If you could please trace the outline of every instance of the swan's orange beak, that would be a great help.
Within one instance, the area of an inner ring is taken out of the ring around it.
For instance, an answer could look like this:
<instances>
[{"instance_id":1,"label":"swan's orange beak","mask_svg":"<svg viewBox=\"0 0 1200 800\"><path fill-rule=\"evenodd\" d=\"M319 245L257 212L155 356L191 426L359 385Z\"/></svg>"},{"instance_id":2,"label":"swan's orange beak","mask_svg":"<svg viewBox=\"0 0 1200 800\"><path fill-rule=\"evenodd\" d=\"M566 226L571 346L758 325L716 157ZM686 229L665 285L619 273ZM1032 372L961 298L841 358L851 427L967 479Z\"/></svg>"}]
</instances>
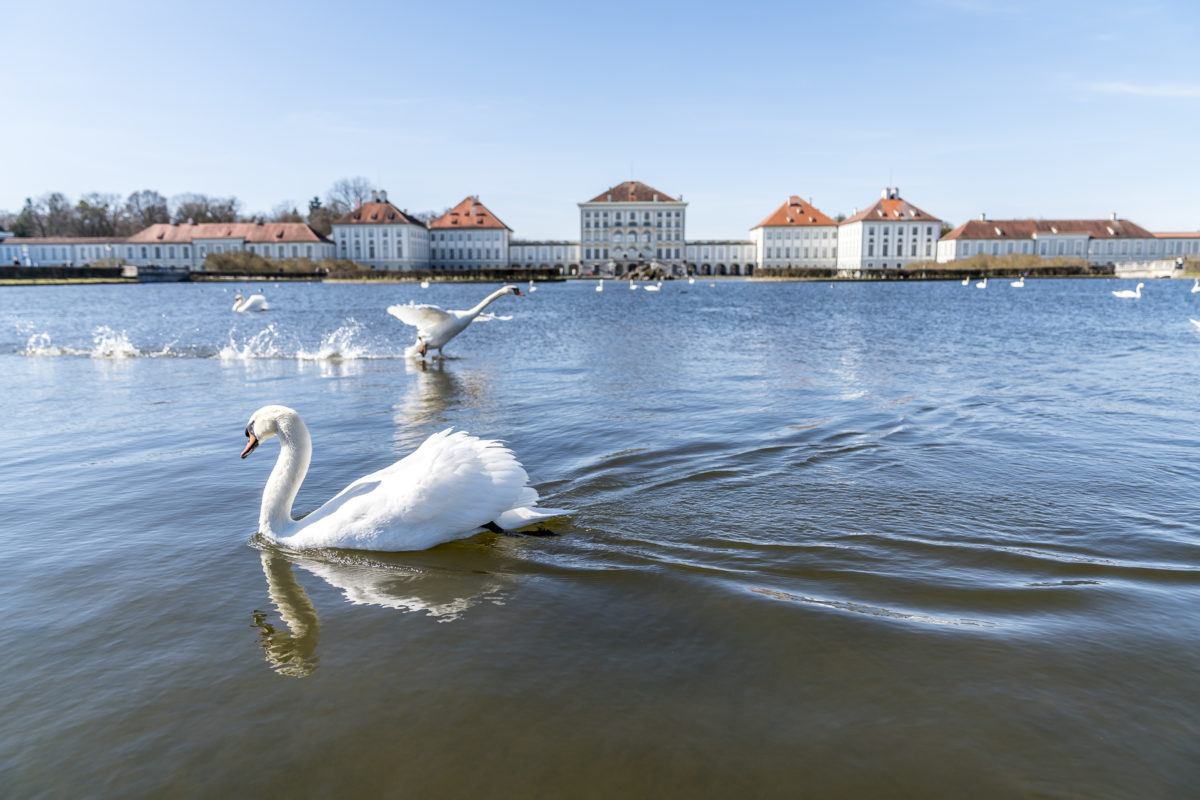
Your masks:
<instances>
[{"instance_id":1,"label":"swan's orange beak","mask_svg":"<svg viewBox=\"0 0 1200 800\"><path fill-rule=\"evenodd\" d=\"M248 430L246 432L248 439L247 443L241 454L241 458L243 459L256 449L260 442L254 434Z\"/></svg>"}]
</instances>

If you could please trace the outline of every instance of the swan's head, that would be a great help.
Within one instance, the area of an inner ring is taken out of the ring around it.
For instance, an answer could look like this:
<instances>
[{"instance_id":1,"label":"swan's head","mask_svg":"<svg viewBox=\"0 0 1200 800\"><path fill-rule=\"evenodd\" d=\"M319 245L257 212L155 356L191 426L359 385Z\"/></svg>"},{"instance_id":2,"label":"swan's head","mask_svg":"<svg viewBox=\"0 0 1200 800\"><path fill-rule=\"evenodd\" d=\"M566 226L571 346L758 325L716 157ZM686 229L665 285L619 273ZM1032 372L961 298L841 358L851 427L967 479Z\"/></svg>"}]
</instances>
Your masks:
<instances>
[{"instance_id":1,"label":"swan's head","mask_svg":"<svg viewBox=\"0 0 1200 800\"><path fill-rule=\"evenodd\" d=\"M520 289L515 285L506 285L501 288L507 291L512 294L519 296L524 296Z\"/></svg>"},{"instance_id":2,"label":"swan's head","mask_svg":"<svg viewBox=\"0 0 1200 800\"><path fill-rule=\"evenodd\" d=\"M1136 290L1139 290L1144 287L1144 283L1139 282L1136 286Z\"/></svg>"},{"instance_id":3,"label":"swan's head","mask_svg":"<svg viewBox=\"0 0 1200 800\"><path fill-rule=\"evenodd\" d=\"M299 416L294 410L280 405L270 405L261 408L254 412L246 426L245 433L247 440L245 447L241 454L241 458L245 458L258 447L260 443L278 434L281 423L286 424L285 420Z\"/></svg>"}]
</instances>

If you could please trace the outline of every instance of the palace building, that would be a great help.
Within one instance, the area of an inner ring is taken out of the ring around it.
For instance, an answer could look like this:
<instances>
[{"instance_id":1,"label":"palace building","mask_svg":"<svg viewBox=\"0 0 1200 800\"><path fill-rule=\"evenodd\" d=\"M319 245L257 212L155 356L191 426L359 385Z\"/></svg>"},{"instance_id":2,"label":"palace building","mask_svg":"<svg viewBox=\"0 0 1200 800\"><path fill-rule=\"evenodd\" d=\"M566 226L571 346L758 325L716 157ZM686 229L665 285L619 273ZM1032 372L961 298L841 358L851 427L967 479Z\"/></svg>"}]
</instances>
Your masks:
<instances>
[{"instance_id":1,"label":"palace building","mask_svg":"<svg viewBox=\"0 0 1200 800\"><path fill-rule=\"evenodd\" d=\"M351 260L378 270L422 270L430 267L430 232L425 223L390 203L385 191L372 191L372 199L332 223L332 232L338 258Z\"/></svg>"},{"instance_id":2,"label":"palace building","mask_svg":"<svg viewBox=\"0 0 1200 800\"><path fill-rule=\"evenodd\" d=\"M836 267L838 255L838 223L798 196L794 195L751 230L751 239L755 247L755 262L761 267Z\"/></svg>"},{"instance_id":3,"label":"palace building","mask_svg":"<svg viewBox=\"0 0 1200 800\"><path fill-rule=\"evenodd\" d=\"M676 271L683 271L685 259L686 202L668 195L641 182L626 181L605 191L588 201L579 203L582 261L584 271L597 274L622 275L637 266L654 262Z\"/></svg>"},{"instance_id":4,"label":"palace building","mask_svg":"<svg viewBox=\"0 0 1200 800\"><path fill-rule=\"evenodd\" d=\"M430 250L430 265L435 270L463 270L485 268L501 268L509 264L509 249L512 230L479 201L478 196L470 196L429 224Z\"/></svg>"},{"instance_id":5,"label":"palace building","mask_svg":"<svg viewBox=\"0 0 1200 800\"><path fill-rule=\"evenodd\" d=\"M909 263L934 259L936 246L940 236L941 221L902 198L898 187L888 187L882 190L880 199L863 211L855 213L838 226L838 248L836 265L839 272L850 272L861 269L898 269Z\"/></svg>"}]
</instances>

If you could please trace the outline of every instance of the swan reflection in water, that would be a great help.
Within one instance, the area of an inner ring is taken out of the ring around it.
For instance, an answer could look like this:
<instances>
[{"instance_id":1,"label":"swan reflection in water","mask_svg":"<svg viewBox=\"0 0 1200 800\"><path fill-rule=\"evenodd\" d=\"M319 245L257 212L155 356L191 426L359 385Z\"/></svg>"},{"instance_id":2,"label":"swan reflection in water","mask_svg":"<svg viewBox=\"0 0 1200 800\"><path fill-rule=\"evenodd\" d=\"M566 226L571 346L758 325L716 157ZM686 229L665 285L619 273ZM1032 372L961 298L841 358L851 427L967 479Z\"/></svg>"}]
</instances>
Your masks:
<instances>
[{"instance_id":1,"label":"swan reflection in water","mask_svg":"<svg viewBox=\"0 0 1200 800\"><path fill-rule=\"evenodd\" d=\"M431 427L457 425L458 419L452 412L461 407L476 408L483 406L489 380L487 373L459 367L448 367L445 360L431 364L406 358L405 365L407 390L394 407L396 427L396 443L403 447L416 447L427 435Z\"/></svg>"},{"instance_id":2,"label":"swan reflection in water","mask_svg":"<svg viewBox=\"0 0 1200 800\"><path fill-rule=\"evenodd\" d=\"M281 674L303 678L316 670L319 663L317 648L321 625L316 608L295 575L293 565L317 576L336 589L351 603L392 609L405 613L418 613L440 623L457 620L472 607L482 603L502 604L504 590L514 581L511 577L475 570L466 565L462 569L449 570L436 565L437 556L428 552L399 554L325 551L324 556L337 552L332 558L281 552L267 545L261 545L260 556L270 598L284 627L279 629L271 623L269 612L254 610L251 621L260 634L259 644L268 663ZM462 560L462 552L456 552L456 567Z\"/></svg>"}]
</instances>

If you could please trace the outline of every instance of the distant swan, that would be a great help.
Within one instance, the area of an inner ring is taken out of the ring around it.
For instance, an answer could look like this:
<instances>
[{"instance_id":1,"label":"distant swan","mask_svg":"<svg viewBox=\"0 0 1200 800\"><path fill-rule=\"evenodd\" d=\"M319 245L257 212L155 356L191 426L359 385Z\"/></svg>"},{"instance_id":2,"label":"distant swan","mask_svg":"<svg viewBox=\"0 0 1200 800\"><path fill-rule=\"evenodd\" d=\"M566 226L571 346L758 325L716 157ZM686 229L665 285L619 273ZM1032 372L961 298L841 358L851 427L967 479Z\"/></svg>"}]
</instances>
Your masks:
<instances>
[{"instance_id":1,"label":"distant swan","mask_svg":"<svg viewBox=\"0 0 1200 800\"><path fill-rule=\"evenodd\" d=\"M406 356L425 356L429 348L436 349L441 357L444 345L461 332L477 317L483 320L493 319L490 315L480 316L484 308L497 299L508 294L523 295L515 285L505 285L469 310L444 310L437 306L425 304L392 305L386 311L406 324L417 327L417 341L404 352Z\"/></svg>"},{"instance_id":2,"label":"distant swan","mask_svg":"<svg viewBox=\"0 0 1200 800\"><path fill-rule=\"evenodd\" d=\"M233 311L240 313L255 311L263 311L268 310L269 306L264 296L260 294L253 294L245 298L241 294L235 295L235 302L232 308Z\"/></svg>"},{"instance_id":3,"label":"distant swan","mask_svg":"<svg viewBox=\"0 0 1200 800\"><path fill-rule=\"evenodd\" d=\"M430 288L430 280L422 280L419 285L421 289L426 289Z\"/></svg>"},{"instance_id":4,"label":"distant swan","mask_svg":"<svg viewBox=\"0 0 1200 800\"><path fill-rule=\"evenodd\" d=\"M963 286L968 286L970 282L970 276L966 276L968 277L964 277L960 284Z\"/></svg>"},{"instance_id":5,"label":"distant swan","mask_svg":"<svg viewBox=\"0 0 1200 800\"><path fill-rule=\"evenodd\" d=\"M640 287L636 284L631 278L629 286L630 290L636 290Z\"/></svg>"},{"instance_id":6,"label":"distant swan","mask_svg":"<svg viewBox=\"0 0 1200 800\"><path fill-rule=\"evenodd\" d=\"M240 457L246 457L263 441L277 435L282 449L263 491L258 531L272 541L297 549L328 547L381 551L420 550L471 535L479 529L515 529L570 512L559 509L535 508L539 493L528 485L528 475L509 449L494 441L447 429L429 437L415 452L385 468L354 481L318 509L298 520L292 518L292 506L311 461L311 438L298 412L275 404L256 410L246 426L247 443Z\"/></svg>"},{"instance_id":7,"label":"distant swan","mask_svg":"<svg viewBox=\"0 0 1200 800\"><path fill-rule=\"evenodd\" d=\"M689 277L688 280L689 285L694 284L695 282L695 278L693 277Z\"/></svg>"},{"instance_id":8,"label":"distant swan","mask_svg":"<svg viewBox=\"0 0 1200 800\"><path fill-rule=\"evenodd\" d=\"M987 285L988 278L986 276L982 281L975 283L975 287L979 289L986 289Z\"/></svg>"},{"instance_id":9,"label":"distant swan","mask_svg":"<svg viewBox=\"0 0 1200 800\"><path fill-rule=\"evenodd\" d=\"M1141 290L1145 284L1139 282L1136 286L1136 290L1129 290L1111 291L1114 297L1126 299L1140 299L1141 295Z\"/></svg>"},{"instance_id":10,"label":"distant swan","mask_svg":"<svg viewBox=\"0 0 1200 800\"><path fill-rule=\"evenodd\" d=\"M1189 292L1194 293L1200 292L1200 278L1195 278L1193 286Z\"/></svg>"},{"instance_id":11,"label":"distant swan","mask_svg":"<svg viewBox=\"0 0 1200 800\"><path fill-rule=\"evenodd\" d=\"M1024 288L1025 284L1025 276L1021 276L1019 279L1010 283L1010 286L1016 288Z\"/></svg>"},{"instance_id":12,"label":"distant swan","mask_svg":"<svg viewBox=\"0 0 1200 800\"><path fill-rule=\"evenodd\" d=\"M533 279L532 278L529 280L528 291L531 293L537 291L537 287L536 287Z\"/></svg>"},{"instance_id":13,"label":"distant swan","mask_svg":"<svg viewBox=\"0 0 1200 800\"><path fill-rule=\"evenodd\" d=\"M595 288L595 292L601 292L604 290L603 279L600 279L598 283Z\"/></svg>"},{"instance_id":14,"label":"distant swan","mask_svg":"<svg viewBox=\"0 0 1200 800\"><path fill-rule=\"evenodd\" d=\"M662 281L660 281L654 285L648 285L644 287L644 290L648 292L657 292L661 290L662 286Z\"/></svg>"}]
</instances>

